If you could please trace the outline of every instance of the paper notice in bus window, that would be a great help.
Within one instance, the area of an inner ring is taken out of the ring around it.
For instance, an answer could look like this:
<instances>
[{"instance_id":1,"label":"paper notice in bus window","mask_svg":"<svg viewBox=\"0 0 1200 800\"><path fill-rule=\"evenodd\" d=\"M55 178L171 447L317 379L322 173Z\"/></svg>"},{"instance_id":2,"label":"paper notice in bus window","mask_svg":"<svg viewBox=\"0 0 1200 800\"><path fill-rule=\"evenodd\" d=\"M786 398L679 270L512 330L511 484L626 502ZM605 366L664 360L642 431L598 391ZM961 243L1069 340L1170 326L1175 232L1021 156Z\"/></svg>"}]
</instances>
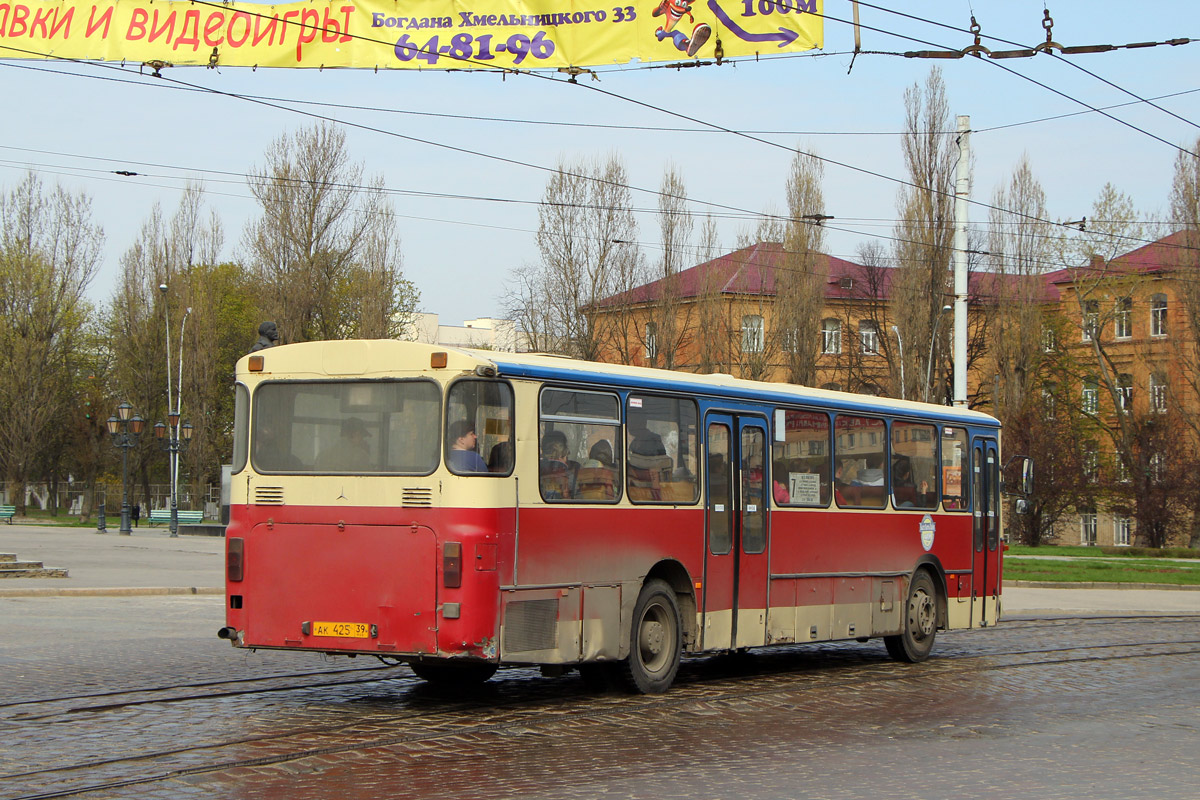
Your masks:
<instances>
[{"instance_id":1,"label":"paper notice in bus window","mask_svg":"<svg viewBox=\"0 0 1200 800\"><path fill-rule=\"evenodd\" d=\"M726 511L723 504L718 503L714 505L713 510L718 513Z\"/></svg>"},{"instance_id":2,"label":"paper notice in bus window","mask_svg":"<svg viewBox=\"0 0 1200 800\"><path fill-rule=\"evenodd\" d=\"M643 403L641 398L630 397L629 400L629 408L643 408Z\"/></svg>"},{"instance_id":3,"label":"paper notice in bus window","mask_svg":"<svg viewBox=\"0 0 1200 800\"><path fill-rule=\"evenodd\" d=\"M961 496L961 467L943 467L943 494L947 496Z\"/></svg>"},{"instance_id":4,"label":"paper notice in bus window","mask_svg":"<svg viewBox=\"0 0 1200 800\"><path fill-rule=\"evenodd\" d=\"M808 504L815 505L820 504L820 476L816 473L797 473L791 472L789 476L789 486L790 502L796 504Z\"/></svg>"},{"instance_id":5,"label":"paper notice in bus window","mask_svg":"<svg viewBox=\"0 0 1200 800\"><path fill-rule=\"evenodd\" d=\"M786 414L785 409L775 409L775 422L774 426L775 442L786 442Z\"/></svg>"},{"instance_id":6,"label":"paper notice in bus window","mask_svg":"<svg viewBox=\"0 0 1200 800\"><path fill-rule=\"evenodd\" d=\"M746 508L747 513L757 513L757 504L748 504Z\"/></svg>"}]
</instances>

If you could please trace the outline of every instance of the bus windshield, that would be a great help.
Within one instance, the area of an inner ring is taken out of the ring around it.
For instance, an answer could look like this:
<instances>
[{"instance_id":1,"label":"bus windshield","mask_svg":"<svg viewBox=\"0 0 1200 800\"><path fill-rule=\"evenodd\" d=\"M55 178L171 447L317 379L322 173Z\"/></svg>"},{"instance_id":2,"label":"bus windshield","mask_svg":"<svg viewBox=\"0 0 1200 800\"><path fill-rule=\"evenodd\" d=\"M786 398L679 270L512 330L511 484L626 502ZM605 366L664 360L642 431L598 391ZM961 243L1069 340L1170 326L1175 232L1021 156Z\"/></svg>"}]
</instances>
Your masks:
<instances>
[{"instance_id":1,"label":"bus windshield","mask_svg":"<svg viewBox=\"0 0 1200 800\"><path fill-rule=\"evenodd\" d=\"M273 382L261 384L254 395L251 459L255 470L261 473L370 474L429 474L438 467L441 394L438 384L427 380L375 380L371 381Z\"/></svg>"}]
</instances>

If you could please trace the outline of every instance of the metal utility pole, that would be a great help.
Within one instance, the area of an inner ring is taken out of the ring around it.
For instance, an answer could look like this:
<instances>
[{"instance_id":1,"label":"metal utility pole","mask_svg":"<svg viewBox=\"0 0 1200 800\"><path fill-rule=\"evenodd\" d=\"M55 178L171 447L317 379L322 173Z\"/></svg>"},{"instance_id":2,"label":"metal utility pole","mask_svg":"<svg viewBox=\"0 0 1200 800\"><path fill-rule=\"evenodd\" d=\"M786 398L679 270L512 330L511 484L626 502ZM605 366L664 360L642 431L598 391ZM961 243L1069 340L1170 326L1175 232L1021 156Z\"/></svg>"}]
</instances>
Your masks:
<instances>
[{"instance_id":1,"label":"metal utility pole","mask_svg":"<svg viewBox=\"0 0 1200 800\"><path fill-rule=\"evenodd\" d=\"M970 192L969 157L969 143L970 123L968 115L958 115L957 120L959 155L955 191L954 262L954 345L953 349L954 371L953 405L963 407L967 406L967 370L968 300L967 251L968 200Z\"/></svg>"}]
</instances>

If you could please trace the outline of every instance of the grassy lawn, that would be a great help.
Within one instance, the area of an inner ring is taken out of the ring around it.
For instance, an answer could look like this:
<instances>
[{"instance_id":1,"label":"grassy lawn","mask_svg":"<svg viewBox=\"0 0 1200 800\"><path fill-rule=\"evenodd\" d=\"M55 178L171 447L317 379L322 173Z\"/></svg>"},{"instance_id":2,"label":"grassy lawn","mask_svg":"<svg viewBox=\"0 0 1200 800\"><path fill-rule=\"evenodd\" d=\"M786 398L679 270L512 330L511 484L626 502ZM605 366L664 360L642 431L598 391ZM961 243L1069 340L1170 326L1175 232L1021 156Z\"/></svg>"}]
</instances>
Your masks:
<instances>
[{"instance_id":1,"label":"grassy lawn","mask_svg":"<svg viewBox=\"0 0 1200 800\"><path fill-rule=\"evenodd\" d=\"M1139 547L1053 546L1032 547L1023 545L1009 545L1008 556L1062 556L1096 558L1114 557L1119 558L1143 558L1150 557L1200 559L1200 550L1181 548L1157 549Z\"/></svg>"},{"instance_id":2,"label":"grassy lawn","mask_svg":"<svg viewBox=\"0 0 1200 800\"><path fill-rule=\"evenodd\" d=\"M1011 580L1074 582L1138 583L1153 583L1183 585L1200 585L1200 560L1193 563L1147 558L1114 557L1102 558L1080 558L1062 561L1024 558L1010 552L1004 560L1004 579Z\"/></svg>"}]
</instances>

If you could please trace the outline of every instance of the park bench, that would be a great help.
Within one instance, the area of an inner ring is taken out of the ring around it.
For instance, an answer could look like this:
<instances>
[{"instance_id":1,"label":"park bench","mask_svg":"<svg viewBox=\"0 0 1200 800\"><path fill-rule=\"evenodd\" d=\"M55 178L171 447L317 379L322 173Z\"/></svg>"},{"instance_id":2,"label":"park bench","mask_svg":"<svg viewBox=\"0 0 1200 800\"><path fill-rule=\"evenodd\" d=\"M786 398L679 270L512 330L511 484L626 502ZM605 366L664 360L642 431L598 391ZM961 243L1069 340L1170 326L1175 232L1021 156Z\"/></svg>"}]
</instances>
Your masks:
<instances>
[{"instance_id":1,"label":"park bench","mask_svg":"<svg viewBox=\"0 0 1200 800\"><path fill-rule=\"evenodd\" d=\"M8 524L12 525L12 520L15 514L15 506L11 505L0 505L0 519L4 519Z\"/></svg>"},{"instance_id":2,"label":"park bench","mask_svg":"<svg viewBox=\"0 0 1200 800\"><path fill-rule=\"evenodd\" d=\"M203 519L203 512L198 510L177 510L176 514L178 523L183 524L200 524ZM157 523L169 524L171 515L170 509L152 509L149 513L149 524L153 525Z\"/></svg>"}]
</instances>

